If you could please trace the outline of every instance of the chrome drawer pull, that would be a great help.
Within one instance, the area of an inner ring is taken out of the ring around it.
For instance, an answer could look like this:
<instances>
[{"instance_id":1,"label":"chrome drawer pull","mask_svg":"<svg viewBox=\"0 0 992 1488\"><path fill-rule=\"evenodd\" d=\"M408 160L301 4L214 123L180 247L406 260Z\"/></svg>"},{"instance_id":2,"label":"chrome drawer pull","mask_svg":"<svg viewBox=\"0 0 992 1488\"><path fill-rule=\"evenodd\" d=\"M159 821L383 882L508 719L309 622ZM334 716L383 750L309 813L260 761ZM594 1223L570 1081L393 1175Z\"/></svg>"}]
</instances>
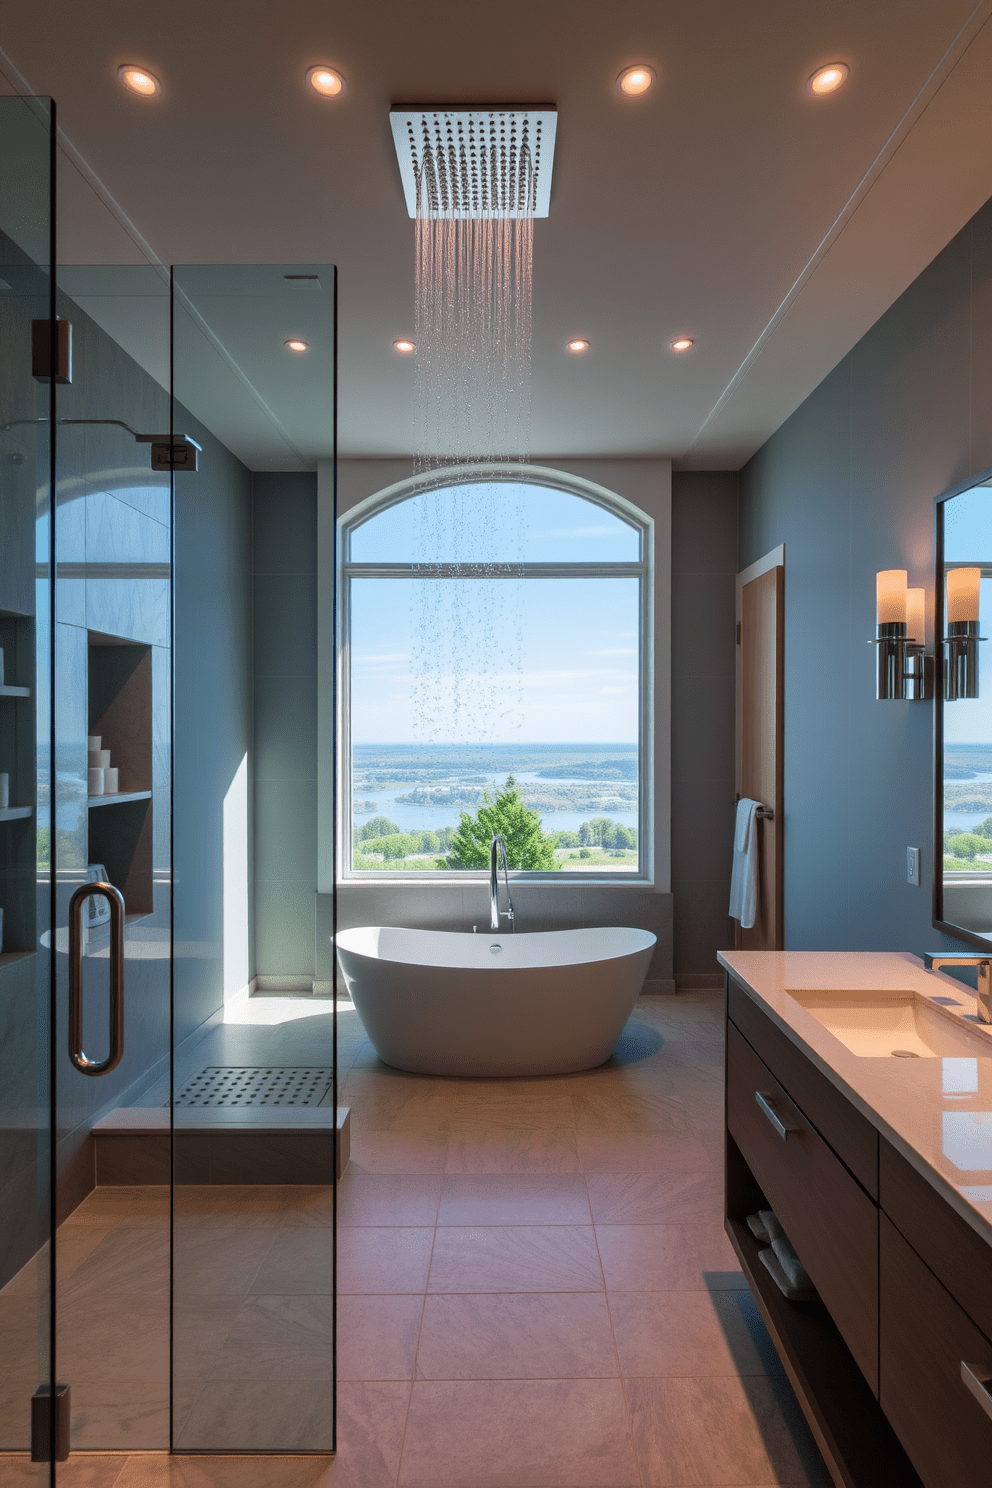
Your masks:
<instances>
[{"instance_id":1,"label":"chrome drawer pull","mask_svg":"<svg viewBox=\"0 0 992 1488\"><path fill-rule=\"evenodd\" d=\"M981 1378L965 1361L961 1361L961 1375L963 1382L988 1416L992 1419L992 1396L989 1392L989 1386L992 1382L990 1378ZM989 1371L983 1371L987 1376Z\"/></svg>"},{"instance_id":2,"label":"chrome drawer pull","mask_svg":"<svg viewBox=\"0 0 992 1488\"><path fill-rule=\"evenodd\" d=\"M796 1133L799 1129L784 1122L772 1105L770 1099L758 1091L755 1091L755 1101L780 1136L784 1141L792 1133Z\"/></svg>"}]
</instances>

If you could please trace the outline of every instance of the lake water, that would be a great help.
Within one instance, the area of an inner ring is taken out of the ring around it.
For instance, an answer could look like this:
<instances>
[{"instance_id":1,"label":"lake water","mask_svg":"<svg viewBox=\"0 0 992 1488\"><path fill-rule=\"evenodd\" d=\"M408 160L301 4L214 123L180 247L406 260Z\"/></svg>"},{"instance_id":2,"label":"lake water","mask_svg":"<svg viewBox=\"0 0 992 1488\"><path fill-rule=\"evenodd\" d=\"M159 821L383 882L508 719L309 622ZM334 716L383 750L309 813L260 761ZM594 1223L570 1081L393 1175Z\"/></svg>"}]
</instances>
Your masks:
<instances>
[{"instance_id":1,"label":"lake water","mask_svg":"<svg viewBox=\"0 0 992 1488\"><path fill-rule=\"evenodd\" d=\"M410 792L411 786L405 785L366 791L356 788L353 793L356 799L375 799L376 812L355 813L355 823L359 827L373 815L385 815L403 831L430 830L436 831L445 826L457 828L461 810L474 814L475 808L446 805L431 806L399 801L397 797ZM545 811L541 812L543 829L547 832L562 831L577 831L581 824L597 816L607 816L611 821L638 830L638 813L636 809L626 811L587 809L583 811ZM598 783L587 780L541 780L537 773L520 771L514 776L518 783L532 782L560 786L572 784L588 789ZM605 790L611 782L604 782ZM490 785L490 796L495 792Z\"/></svg>"}]
</instances>

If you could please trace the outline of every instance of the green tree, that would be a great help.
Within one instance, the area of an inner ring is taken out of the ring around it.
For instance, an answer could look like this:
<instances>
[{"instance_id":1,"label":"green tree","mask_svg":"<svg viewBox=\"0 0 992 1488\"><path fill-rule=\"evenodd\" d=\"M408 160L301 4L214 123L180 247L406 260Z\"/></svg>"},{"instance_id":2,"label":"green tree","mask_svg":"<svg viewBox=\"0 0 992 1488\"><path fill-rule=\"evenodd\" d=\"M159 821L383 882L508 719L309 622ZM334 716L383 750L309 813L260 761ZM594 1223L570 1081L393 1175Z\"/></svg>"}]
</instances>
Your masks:
<instances>
[{"instance_id":1,"label":"green tree","mask_svg":"<svg viewBox=\"0 0 992 1488\"><path fill-rule=\"evenodd\" d=\"M601 816L591 819L588 825L591 836L591 841L590 845L594 844L600 846L604 845L608 837L612 836L615 824L607 817Z\"/></svg>"},{"instance_id":2,"label":"green tree","mask_svg":"<svg viewBox=\"0 0 992 1488\"><path fill-rule=\"evenodd\" d=\"M355 834L355 840L359 842L366 842L371 839L399 833L401 828L386 817L379 814L358 828Z\"/></svg>"},{"instance_id":3,"label":"green tree","mask_svg":"<svg viewBox=\"0 0 992 1488\"><path fill-rule=\"evenodd\" d=\"M986 818L974 828L974 833L986 838L992 838L992 816Z\"/></svg>"},{"instance_id":4,"label":"green tree","mask_svg":"<svg viewBox=\"0 0 992 1488\"><path fill-rule=\"evenodd\" d=\"M505 839L509 866L514 869L539 870L552 870L560 867L553 854L558 841L557 835L544 835L538 812L526 808L516 788L514 778L510 775L504 789L496 793L494 802L484 790L483 800L474 817L465 812L460 813L459 827L452 835L450 865L457 868L484 868L489 866L492 836L500 832Z\"/></svg>"},{"instance_id":5,"label":"green tree","mask_svg":"<svg viewBox=\"0 0 992 1488\"><path fill-rule=\"evenodd\" d=\"M558 833L558 846L561 848L575 848L580 846L580 839L578 833L565 830Z\"/></svg>"},{"instance_id":6,"label":"green tree","mask_svg":"<svg viewBox=\"0 0 992 1488\"><path fill-rule=\"evenodd\" d=\"M418 846L417 851L420 853L439 853L441 850L441 844L438 835L432 831L426 830L416 834L418 838Z\"/></svg>"},{"instance_id":7,"label":"green tree","mask_svg":"<svg viewBox=\"0 0 992 1488\"><path fill-rule=\"evenodd\" d=\"M989 840L983 836L978 836L973 833L966 833L962 832L953 836L948 844L950 852L955 856L964 859L970 859L980 852L988 852L990 845Z\"/></svg>"},{"instance_id":8,"label":"green tree","mask_svg":"<svg viewBox=\"0 0 992 1488\"><path fill-rule=\"evenodd\" d=\"M369 845L373 851L381 852L386 859L398 859L407 857L420 851L419 840L419 834L397 833L382 835Z\"/></svg>"}]
</instances>

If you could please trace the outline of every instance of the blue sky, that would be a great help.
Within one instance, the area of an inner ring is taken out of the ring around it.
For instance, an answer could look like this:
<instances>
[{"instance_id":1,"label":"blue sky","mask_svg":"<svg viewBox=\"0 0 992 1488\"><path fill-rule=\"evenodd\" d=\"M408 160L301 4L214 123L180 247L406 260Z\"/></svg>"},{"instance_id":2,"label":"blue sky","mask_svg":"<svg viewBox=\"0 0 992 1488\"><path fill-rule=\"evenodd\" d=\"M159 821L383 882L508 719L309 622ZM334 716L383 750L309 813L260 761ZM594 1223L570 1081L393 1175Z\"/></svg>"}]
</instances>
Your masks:
<instances>
[{"instance_id":1,"label":"blue sky","mask_svg":"<svg viewBox=\"0 0 992 1488\"><path fill-rule=\"evenodd\" d=\"M637 742L639 581L637 579L449 580L424 585L405 580L354 580L352 596L352 737L362 743L434 739L439 742L599 742ZM424 697L426 716L417 721L416 693Z\"/></svg>"},{"instance_id":2,"label":"blue sky","mask_svg":"<svg viewBox=\"0 0 992 1488\"><path fill-rule=\"evenodd\" d=\"M356 742L429 741L457 743L492 742L637 742L638 732L639 579L631 578L528 579L496 577L447 580L353 579L351 612L352 734ZM595 503L558 489L506 482L474 484L424 493L383 511L352 534L352 562L449 562L502 565L524 562L637 562L640 550L640 531Z\"/></svg>"}]
</instances>

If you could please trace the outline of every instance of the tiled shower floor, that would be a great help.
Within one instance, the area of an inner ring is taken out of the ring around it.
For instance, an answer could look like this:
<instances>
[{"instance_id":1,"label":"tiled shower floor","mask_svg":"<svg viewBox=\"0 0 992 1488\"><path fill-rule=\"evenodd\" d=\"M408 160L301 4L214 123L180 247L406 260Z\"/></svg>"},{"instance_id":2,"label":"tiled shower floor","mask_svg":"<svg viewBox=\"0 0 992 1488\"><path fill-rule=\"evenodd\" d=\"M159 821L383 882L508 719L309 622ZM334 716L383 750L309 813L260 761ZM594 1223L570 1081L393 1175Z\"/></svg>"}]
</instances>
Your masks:
<instances>
[{"instance_id":1,"label":"tiled shower floor","mask_svg":"<svg viewBox=\"0 0 992 1488\"><path fill-rule=\"evenodd\" d=\"M75 1458L69 1488L476 1488L699 1488L830 1483L722 1229L722 997L699 994L641 1000L611 1063L584 1075L527 1081L454 1081L405 1076L378 1063L352 1012L341 1015L342 1102L352 1107L352 1165L341 1186L339 1221L339 1456L331 1466L317 1459L168 1458L157 1454ZM274 1430L305 1450L326 1416L326 1297L313 1277L328 1275L326 1189L201 1189L185 1232L211 1258L179 1330L189 1344L175 1403L187 1442L208 1427L244 1450L273 1444ZM144 1276L164 1243L161 1190L101 1190L69 1222L80 1259L70 1285L92 1304L109 1277ZM155 1377L160 1402L163 1360L134 1356L89 1409L141 1412L143 1381ZM135 1286L131 1308L164 1308L168 1298ZM177 1264L195 1273L193 1250ZM221 1237L228 1266L215 1265Z\"/></svg>"}]
</instances>

